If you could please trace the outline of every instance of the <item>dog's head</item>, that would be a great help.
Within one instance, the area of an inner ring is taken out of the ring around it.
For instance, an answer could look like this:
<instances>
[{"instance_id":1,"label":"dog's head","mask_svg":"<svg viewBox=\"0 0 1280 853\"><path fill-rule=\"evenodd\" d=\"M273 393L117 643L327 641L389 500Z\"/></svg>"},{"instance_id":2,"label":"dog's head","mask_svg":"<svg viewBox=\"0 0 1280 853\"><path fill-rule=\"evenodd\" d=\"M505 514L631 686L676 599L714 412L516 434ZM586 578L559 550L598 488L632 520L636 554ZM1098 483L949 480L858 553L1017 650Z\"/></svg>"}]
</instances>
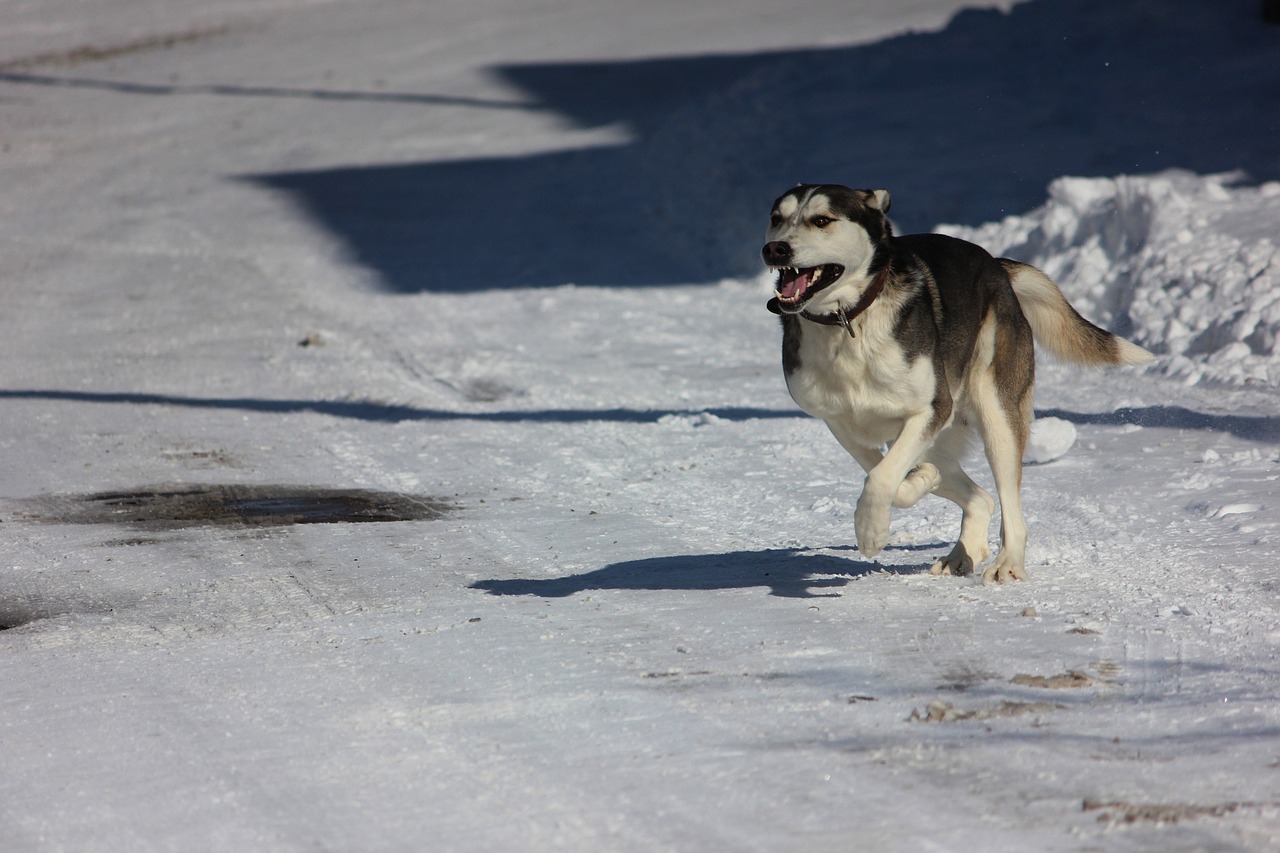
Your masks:
<instances>
[{"instance_id":1,"label":"dog's head","mask_svg":"<svg viewBox=\"0 0 1280 853\"><path fill-rule=\"evenodd\" d=\"M779 309L786 313L798 313L806 307L821 314L837 310L841 302L857 298L859 291L837 286L865 287L871 274L878 271L877 256L892 234L887 215L891 199L887 190L857 190L838 185L806 185L802 184L784 194L774 203L762 255L766 264L777 273L775 291Z\"/></svg>"}]
</instances>

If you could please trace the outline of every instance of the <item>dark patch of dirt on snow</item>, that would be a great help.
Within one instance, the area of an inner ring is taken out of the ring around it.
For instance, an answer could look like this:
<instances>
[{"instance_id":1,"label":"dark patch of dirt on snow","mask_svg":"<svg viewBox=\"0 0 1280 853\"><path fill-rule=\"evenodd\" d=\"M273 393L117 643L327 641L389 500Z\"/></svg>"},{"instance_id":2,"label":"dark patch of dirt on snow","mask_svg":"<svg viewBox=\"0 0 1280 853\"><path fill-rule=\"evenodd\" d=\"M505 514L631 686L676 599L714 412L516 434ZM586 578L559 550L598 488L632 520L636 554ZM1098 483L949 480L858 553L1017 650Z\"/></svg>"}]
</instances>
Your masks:
<instances>
[{"instance_id":1,"label":"dark patch of dirt on snow","mask_svg":"<svg viewBox=\"0 0 1280 853\"><path fill-rule=\"evenodd\" d=\"M1185 803L1155 804L1136 804L1125 801L1113 801L1107 802L1090 799L1084 799L1082 807L1084 811L1099 811L1098 822L1117 824L1153 823L1158 824L1171 824L1199 818L1220 818L1242 810L1254 810L1276 806L1271 803L1255 803L1233 802L1205 806Z\"/></svg>"},{"instance_id":2,"label":"dark patch of dirt on snow","mask_svg":"<svg viewBox=\"0 0 1280 853\"><path fill-rule=\"evenodd\" d=\"M301 524L395 522L439 519L457 506L439 498L369 490L275 485L179 485L155 486L80 495L39 497L24 502L16 517L46 523L99 524L122 524L141 529L160 530L199 526L222 526L240 528L287 526Z\"/></svg>"},{"instance_id":3,"label":"dark patch of dirt on snow","mask_svg":"<svg viewBox=\"0 0 1280 853\"><path fill-rule=\"evenodd\" d=\"M1023 686L1050 689L1074 689L1092 686L1095 682L1092 678L1082 672L1070 670L1066 672L1051 676L1038 676L1021 673L1016 675L1010 680L1013 684Z\"/></svg>"},{"instance_id":4,"label":"dark patch of dirt on snow","mask_svg":"<svg viewBox=\"0 0 1280 853\"><path fill-rule=\"evenodd\" d=\"M930 722L937 723L946 722L981 721L1007 717L1013 717L1062 709L1062 705L1049 702L1026 702L1004 701L993 707L970 709L958 708L942 700L935 700L928 705L924 713L915 708L908 718L908 722Z\"/></svg>"}]
</instances>

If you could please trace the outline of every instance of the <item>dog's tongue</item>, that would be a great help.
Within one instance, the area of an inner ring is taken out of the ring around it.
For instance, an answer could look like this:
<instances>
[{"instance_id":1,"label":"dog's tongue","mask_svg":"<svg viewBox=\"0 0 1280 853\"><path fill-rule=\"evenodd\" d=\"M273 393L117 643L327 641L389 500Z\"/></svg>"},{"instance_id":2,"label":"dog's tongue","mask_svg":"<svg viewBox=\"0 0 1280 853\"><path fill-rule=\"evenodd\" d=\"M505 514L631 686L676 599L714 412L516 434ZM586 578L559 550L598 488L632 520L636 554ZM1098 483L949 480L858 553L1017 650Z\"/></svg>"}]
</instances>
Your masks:
<instances>
[{"instance_id":1,"label":"dog's tongue","mask_svg":"<svg viewBox=\"0 0 1280 853\"><path fill-rule=\"evenodd\" d=\"M784 272L778 282L777 291L780 299L787 301L793 301L799 298L809 286L812 273L812 270L800 270L794 274Z\"/></svg>"}]
</instances>

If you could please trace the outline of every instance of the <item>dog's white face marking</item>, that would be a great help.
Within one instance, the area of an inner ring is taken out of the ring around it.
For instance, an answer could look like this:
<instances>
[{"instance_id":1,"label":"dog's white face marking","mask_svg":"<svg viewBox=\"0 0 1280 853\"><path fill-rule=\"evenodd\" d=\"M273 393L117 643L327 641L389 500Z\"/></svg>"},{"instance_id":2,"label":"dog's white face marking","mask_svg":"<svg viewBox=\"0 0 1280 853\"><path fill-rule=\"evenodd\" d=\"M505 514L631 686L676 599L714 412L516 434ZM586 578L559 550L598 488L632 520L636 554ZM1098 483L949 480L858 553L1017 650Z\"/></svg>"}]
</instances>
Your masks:
<instances>
[{"instance_id":1,"label":"dog's white face marking","mask_svg":"<svg viewBox=\"0 0 1280 853\"><path fill-rule=\"evenodd\" d=\"M841 304L854 302L867 284L867 272L875 251L875 244L865 225L849 217L849 199L836 200L819 187L799 188L778 200L771 214L764 252L765 262L778 273L775 291L781 310L790 313L806 310L817 313L835 312ZM871 206L859 203L865 210Z\"/></svg>"}]
</instances>

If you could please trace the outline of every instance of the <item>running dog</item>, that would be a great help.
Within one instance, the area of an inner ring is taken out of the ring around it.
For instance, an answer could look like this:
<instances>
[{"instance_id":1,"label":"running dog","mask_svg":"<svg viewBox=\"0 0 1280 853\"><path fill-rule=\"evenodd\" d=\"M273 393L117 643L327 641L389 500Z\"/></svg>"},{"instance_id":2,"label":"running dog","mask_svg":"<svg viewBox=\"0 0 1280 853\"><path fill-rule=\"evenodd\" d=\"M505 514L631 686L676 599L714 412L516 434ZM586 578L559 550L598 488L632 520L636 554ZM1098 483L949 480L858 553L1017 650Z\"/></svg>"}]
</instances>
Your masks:
<instances>
[{"instance_id":1,"label":"running dog","mask_svg":"<svg viewBox=\"0 0 1280 853\"><path fill-rule=\"evenodd\" d=\"M1153 360L1151 353L1088 322L1073 309L1054 282L1033 266L993 256L975 244L938 234L893 235L887 215L891 198L886 190L857 190L837 185L799 185L774 202L762 256L777 278L769 309L781 316L783 370L790 395L805 412L820 419L867 473L854 518L858 549L872 558L888 544L891 507L907 508L931 492L956 503L962 508L961 536L951 552L931 566L933 575L968 575L989 558L988 531L995 503L959 466L974 428L982 438L1001 506L1001 550L982 573L985 583L1025 579L1026 528L1020 505L1021 462L1031 426L1035 341L1056 356L1085 365L1141 365Z\"/></svg>"}]
</instances>

